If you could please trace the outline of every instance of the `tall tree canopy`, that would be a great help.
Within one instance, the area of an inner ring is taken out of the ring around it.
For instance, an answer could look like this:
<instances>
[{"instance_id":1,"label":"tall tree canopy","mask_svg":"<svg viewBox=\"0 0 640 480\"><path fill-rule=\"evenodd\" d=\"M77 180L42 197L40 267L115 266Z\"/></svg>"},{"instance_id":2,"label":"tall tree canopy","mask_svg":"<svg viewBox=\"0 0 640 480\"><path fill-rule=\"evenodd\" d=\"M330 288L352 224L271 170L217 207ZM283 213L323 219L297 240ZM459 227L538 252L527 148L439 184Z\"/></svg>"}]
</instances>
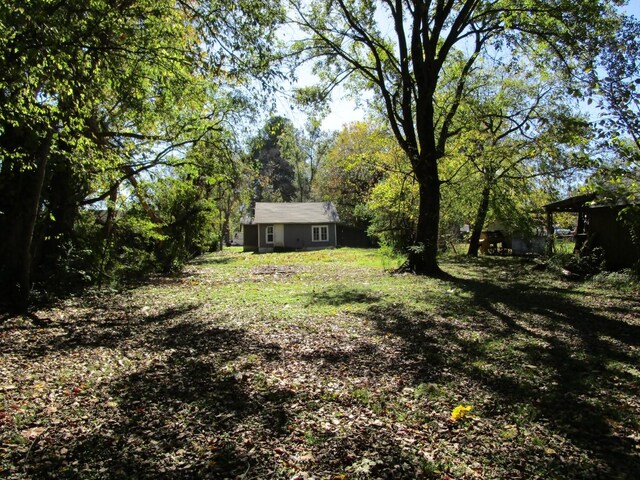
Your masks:
<instances>
[{"instance_id":1,"label":"tall tree canopy","mask_svg":"<svg viewBox=\"0 0 640 480\"><path fill-rule=\"evenodd\" d=\"M24 308L29 298L34 255L38 255L38 247L53 222L72 225L80 205L116 198L120 185L126 181L143 206L147 204L137 176L163 163L171 152L194 143L213 130L219 130L233 101L230 88L246 85L247 74L268 76L270 52L275 44L274 27L283 14L277 4L254 1L204 0L186 3L180 0L72 0L68 1L40 0L3 3L0 10L0 227L5 233L0 241L2 293Z\"/></svg>"},{"instance_id":2,"label":"tall tree canopy","mask_svg":"<svg viewBox=\"0 0 640 480\"><path fill-rule=\"evenodd\" d=\"M605 168L597 178L597 183L602 193L615 196L617 200L624 199L634 204L640 200L640 21L632 17L625 17L616 33L604 41L600 58L603 68L590 72L593 91L600 97L599 107L602 114L599 121L600 137L608 148L613 151L616 157L614 161Z\"/></svg>"},{"instance_id":3,"label":"tall tree canopy","mask_svg":"<svg viewBox=\"0 0 640 480\"><path fill-rule=\"evenodd\" d=\"M532 229L523 222L517 222L518 218L524 220L530 215L504 215L518 210L517 205L527 196L526 192L540 188L543 180L560 182L580 169L586 169L591 162L585 151L592 135L587 118L577 114L576 101L567 93L564 83L550 72L539 72L524 64L481 61L477 63L477 70L469 83L469 91L461 101L458 117L454 123L461 134L450 142L449 155L442 161L447 171L444 175L444 182L455 185L454 197L469 187L479 189L479 201L474 201L475 213L467 218L473 226L468 253L474 256L478 254L480 236L490 209L498 213L514 227L519 223L523 235ZM457 157L452 166L449 157Z\"/></svg>"},{"instance_id":4,"label":"tall tree canopy","mask_svg":"<svg viewBox=\"0 0 640 480\"><path fill-rule=\"evenodd\" d=\"M295 129L290 120L280 116L272 116L265 124L263 128L256 137L252 140L250 148L250 156L258 171L258 177L255 184L254 201L277 202L287 202L295 200L297 191L296 182L295 159L297 155L298 146L295 137Z\"/></svg>"},{"instance_id":5,"label":"tall tree canopy","mask_svg":"<svg viewBox=\"0 0 640 480\"><path fill-rule=\"evenodd\" d=\"M420 201L416 247L411 249L409 267L418 273L438 274L437 254L440 194L439 160L445 156L448 140L457 134L453 123L475 63L481 54L508 47L516 54L530 54L532 61L539 61L569 74L576 68L585 68L595 55L586 40L604 32L614 14L612 6L622 3L614 0L586 0L582 2L538 0L528 1L438 0L434 1L412 0L291 1L295 14L293 20L308 36L298 44L300 54L308 60L316 61L325 81L330 84L339 83L348 78L355 79L361 88L372 88L383 105L385 115L398 143L408 156L419 187ZM453 57L459 62L460 56L465 57L458 75L454 95L445 106L436 103L441 78Z\"/></svg>"}]
</instances>

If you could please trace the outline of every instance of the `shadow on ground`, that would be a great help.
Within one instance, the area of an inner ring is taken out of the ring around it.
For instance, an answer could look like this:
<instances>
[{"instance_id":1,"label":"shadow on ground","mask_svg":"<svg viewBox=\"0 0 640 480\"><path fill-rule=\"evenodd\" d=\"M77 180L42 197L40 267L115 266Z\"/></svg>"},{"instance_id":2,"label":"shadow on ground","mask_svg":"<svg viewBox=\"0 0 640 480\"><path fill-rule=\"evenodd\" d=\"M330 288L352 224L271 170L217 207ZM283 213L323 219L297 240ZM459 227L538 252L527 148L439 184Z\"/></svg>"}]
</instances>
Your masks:
<instances>
[{"instance_id":1,"label":"shadow on ground","mask_svg":"<svg viewBox=\"0 0 640 480\"><path fill-rule=\"evenodd\" d=\"M116 304L79 311L74 319L61 319L42 329L30 327L29 343L8 342L0 330L0 345L8 358L57 366L56 359L75 358L81 365L78 376L89 385L51 387L52 397L39 397L32 420L21 428L37 426L40 416L50 419L43 433L12 453L11 462L23 469L15 478L292 478L306 468L318 478L458 479L448 469L447 456L467 454L462 464L475 467L468 457L477 457L489 470L514 478L640 478L636 412L640 391L639 375L626 366L639 365L640 325L623 305L638 305L637 300L620 297L617 304L591 308L558 287L531 284L512 263L494 264L481 261L473 267L481 279L452 278L429 293L424 302L434 306L427 313L360 285L336 284L305 294L309 306L350 306L334 325L326 315L310 330L280 322L276 331L266 331L261 318L235 327L211 320L201 304L185 304L154 311ZM458 425L448 421L449 408L461 401L472 403L479 422ZM16 395L16 409L39 391L34 387ZM458 475L462 478L482 478L482 465ZM300 452L311 452L307 459L294 457ZM50 409L54 402L64 415Z\"/></svg>"},{"instance_id":2,"label":"shadow on ground","mask_svg":"<svg viewBox=\"0 0 640 480\"><path fill-rule=\"evenodd\" d=\"M478 385L494 399L482 415L499 416L507 412L526 411L528 416L549 426L549 430L569 441L590 459L597 459L597 467L583 465L558 453L552 457L548 471L558 476L576 478L640 478L640 458L637 439L633 434L638 428L637 420L627 413L633 406L625 403L625 398L640 399L640 383L637 375L618 370L615 365L639 365L638 348L640 344L640 325L608 314L598 313L572 300L565 291L554 288L530 288L515 281L505 282L498 280L494 272L483 280L449 278L452 289L450 301L442 298L436 308L437 315L411 310L402 305L392 308L372 304L365 317L374 319L380 331L398 336L404 340L406 356L416 361L414 382L459 383L462 391L465 384Z\"/></svg>"},{"instance_id":3,"label":"shadow on ground","mask_svg":"<svg viewBox=\"0 0 640 480\"><path fill-rule=\"evenodd\" d=\"M369 290L355 287L350 287L341 285L327 287L318 291L314 291L303 295L308 298L308 305L329 305L338 307L350 304L371 304L376 303L380 300L381 295L373 293Z\"/></svg>"},{"instance_id":4,"label":"shadow on ground","mask_svg":"<svg viewBox=\"0 0 640 480\"><path fill-rule=\"evenodd\" d=\"M24 469L26 476L32 478L209 478L238 477L260 464L261 452L251 452L251 442L257 437L269 444L288 433L288 404L296 395L291 391L253 379L251 372L239 370L234 361L250 352L271 359L279 355L276 346L257 340L242 329L218 327L198 316L196 305L187 305L167 309L154 315L115 314L107 321L91 317L81 319L75 324L65 324L67 335L44 337L34 350L16 346L5 353L13 355L27 353L30 361L48 355L82 354L93 355L100 351L119 351L123 354L118 361L123 373L112 377L108 382L99 382L66 392L67 423L51 425L42 441L36 439L28 450ZM251 430L244 431L240 424L249 426ZM25 462L16 457L16 465Z\"/></svg>"}]
</instances>

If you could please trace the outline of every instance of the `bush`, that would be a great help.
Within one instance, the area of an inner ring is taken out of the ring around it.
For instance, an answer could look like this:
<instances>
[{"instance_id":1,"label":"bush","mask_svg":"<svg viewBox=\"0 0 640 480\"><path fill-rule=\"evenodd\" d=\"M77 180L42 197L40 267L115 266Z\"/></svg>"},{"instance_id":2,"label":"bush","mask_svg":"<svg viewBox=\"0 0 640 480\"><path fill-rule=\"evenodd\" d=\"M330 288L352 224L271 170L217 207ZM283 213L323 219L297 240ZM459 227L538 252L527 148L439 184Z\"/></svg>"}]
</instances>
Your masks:
<instances>
[{"instance_id":1,"label":"bush","mask_svg":"<svg viewBox=\"0 0 640 480\"><path fill-rule=\"evenodd\" d=\"M574 254L563 253L552 256L549 261L549 265L560 273L564 270L580 277L589 277L606 270L606 263L603 249L599 247L595 247L589 254L578 256Z\"/></svg>"},{"instance_id":2,"label":"bush","mask_svg":"<svg viewBox=\"0 0 640 480\"><path fill-rule=\"evenodd\" d=\"M610 272L601 272L594 275L590 280L594 283L600 286L608 287L617 291L630 289L631 288L636 288L640 286L640 277L637 272L631 269L620 270L622 271Z\"/></svg>"}]
</instances>

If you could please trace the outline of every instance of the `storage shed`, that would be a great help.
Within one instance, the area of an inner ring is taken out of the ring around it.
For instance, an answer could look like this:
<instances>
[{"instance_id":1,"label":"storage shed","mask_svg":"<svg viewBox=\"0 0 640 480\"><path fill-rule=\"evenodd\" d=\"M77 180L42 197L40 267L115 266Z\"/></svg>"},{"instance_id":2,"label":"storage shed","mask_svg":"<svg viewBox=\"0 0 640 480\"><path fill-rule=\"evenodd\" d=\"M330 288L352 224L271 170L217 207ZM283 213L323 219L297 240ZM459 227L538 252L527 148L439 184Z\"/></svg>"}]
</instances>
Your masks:
<instances>
[{"instance_id":1,"label":"storage shed","mask_svg":"<svg viewBox=\"0 0 640 480\"><path fill-rule=\"evenodd\" d=\"M553 232L553 212L572 212L578 215L577 227L574 233L575 241L575 252L581 254L587 254L597 247L603 248L607 267L613 270L630 267L640 261L640 246L633 239L629 227L619 220L619 215L622 209L629 206L621 203L611 204L598 202L598 197L594 194L586 194L572 197L546 205L545 209L547 214L547 232Z\"/></svg>"}]
</instances>

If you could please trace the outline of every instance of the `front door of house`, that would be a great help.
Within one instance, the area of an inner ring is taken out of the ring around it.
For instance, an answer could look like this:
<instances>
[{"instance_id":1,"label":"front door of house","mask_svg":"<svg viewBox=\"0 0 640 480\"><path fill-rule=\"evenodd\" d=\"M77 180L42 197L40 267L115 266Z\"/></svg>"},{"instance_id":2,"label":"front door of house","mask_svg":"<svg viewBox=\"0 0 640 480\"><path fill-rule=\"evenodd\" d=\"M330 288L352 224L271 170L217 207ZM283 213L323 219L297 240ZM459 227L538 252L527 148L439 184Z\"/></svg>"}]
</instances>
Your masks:
<instances>
[{"instance_id":1,"label":"front door of house","mask_svg":"<svg viewBox=\"0 0 640 480\"><path fill-rule=\"evenodd\" d=\"M275 224L274 227L274 247L284 247L284 225L282 224Z\"/></svg>"}]
</instances>

